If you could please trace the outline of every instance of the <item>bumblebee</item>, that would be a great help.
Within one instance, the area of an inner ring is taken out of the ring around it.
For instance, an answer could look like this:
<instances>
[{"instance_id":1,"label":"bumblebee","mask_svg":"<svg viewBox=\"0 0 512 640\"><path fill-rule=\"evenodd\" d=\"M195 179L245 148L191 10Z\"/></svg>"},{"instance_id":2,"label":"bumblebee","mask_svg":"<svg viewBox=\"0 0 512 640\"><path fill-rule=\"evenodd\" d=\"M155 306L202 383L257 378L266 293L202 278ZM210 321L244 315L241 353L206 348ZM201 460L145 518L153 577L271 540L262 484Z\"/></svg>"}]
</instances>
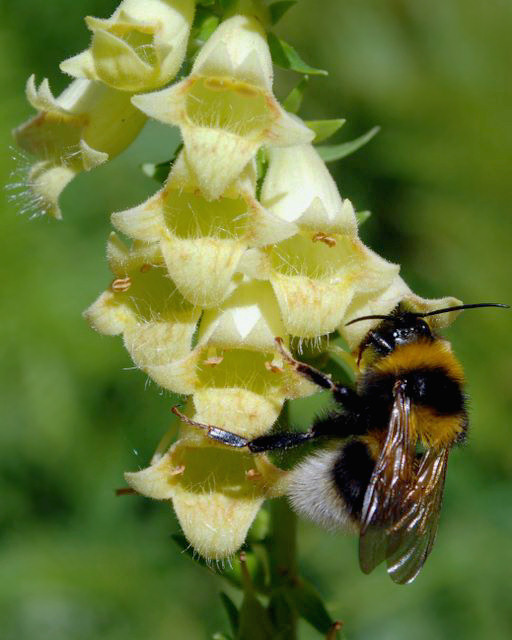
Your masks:
<instances>
[{"instance_id":1,"label":"bumblebee","mask_svg":"<svg viewBox=\"0 0 512 640\"><path fill-rule=\"evenodd\" d=\"M174 413L187 423L205 430L209 437L232 447L246 448L254 454L293 447L314 440L326 440L326 446L307 456L290 473L288 494L294 510L326 527L359 531L359 560L362 571L368 574L385 559L388 573L394 582L404 584L414 580L431 552L437 532L449 453L453 446L465 443L468 430L467 398L464 392L464 374L447 341L434 333L425 318L450 311L489 306L507 307L499 304L483 303L441 309L426 313L409 312L400 305L388 316L361 316L347 324L367 320L380 320L379 324L367 333L359 348L358 363L363 362L355 388L337 383L324 373L293 358L284 348L278 337L277 344L285 360L299 373L323 389L330 390L339 409L316 420L307 432L274 433L249 440L220 428L191 420L174 408Z\"/></svg>"}]
</instances>

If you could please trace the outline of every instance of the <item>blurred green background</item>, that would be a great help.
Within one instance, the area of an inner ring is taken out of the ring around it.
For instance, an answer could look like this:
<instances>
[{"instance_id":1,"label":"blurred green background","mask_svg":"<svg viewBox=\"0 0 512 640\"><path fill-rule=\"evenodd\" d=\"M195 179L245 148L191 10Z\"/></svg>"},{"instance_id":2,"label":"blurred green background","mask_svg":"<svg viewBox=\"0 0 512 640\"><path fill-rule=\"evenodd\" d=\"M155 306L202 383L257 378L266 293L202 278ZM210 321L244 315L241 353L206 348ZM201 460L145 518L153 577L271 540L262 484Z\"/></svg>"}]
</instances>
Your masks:
<instances>
[{"instance_id":1,"label":"blurred green background","mask_svg":"<svg viewBox=\"0 0 512 640\"><path fill-rule=\"evenodd\" d=\"M80 314L110 281L104 255L110 212L135 205L158 188L138 170L141 162L167 159L175 134L152 123L133 147L113 162L75 180L62 196L64 222L23 217L4 197L2 221L2 367L0 385L2 420L0 459L0 639L202 639L227 626L217 595L222 582L181 555L169 537L179 529L167 505L136 497L114 498L114 489L123 485L122 471L145 467L156 443L167 428L172 400L133 369L119 339L100 337L89 329ZM385 257L402 264L402 274L417 293L426 296L454 295L468 302L512 302L510 245L512 240L511 197L512 91L510 79L512 4L509 0L386 0L301 0L280 24L278 32L297 47L307 61L330 72L328 78L313 78L301 115L311 118L346 117L348 122L336 139L350 139L379 123L383 130L367 148L331 167L343 194L375 214L361 231L366 242ZM472 429L469 446L452 454L439 536L432 556L417 581L407 588L393 585L382 569L364 577L357 568L356 539L328 534L301 522L299 543L301 568L321 589L335 618L343 619L349 640L512 638L512 489L510 312L479 310L462 315L447 333L466 369L471 397ZM48 78L56 94L68 84L57 63L88 46L83 15L108 16L117 4L111 0L25 1L21 4L2 0L0 11L0 123L3 147L0 163L1 181L16 182L9 172L26 162L9 149L11 129L33 113L24 98L24 82L31 73ZM296 78L291 73L277 75L276 92L281 99ZM318 637L305 625L300 638Z\"/></svg>"}]
</instances>

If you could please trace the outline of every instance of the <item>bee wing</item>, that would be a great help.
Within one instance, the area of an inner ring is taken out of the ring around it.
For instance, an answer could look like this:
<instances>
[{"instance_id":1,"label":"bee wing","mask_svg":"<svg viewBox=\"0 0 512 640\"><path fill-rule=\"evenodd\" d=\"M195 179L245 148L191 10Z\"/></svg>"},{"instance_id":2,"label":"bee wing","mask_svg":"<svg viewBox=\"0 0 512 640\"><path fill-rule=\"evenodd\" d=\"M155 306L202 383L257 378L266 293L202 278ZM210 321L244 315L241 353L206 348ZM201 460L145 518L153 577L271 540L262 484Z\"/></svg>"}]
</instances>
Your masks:
<instances>
[{"instance_id":1,"label":"bee wing","mask_svg":"<svg viewBox=\"0 0 512 640\"><path fill-rule=\"evenodd\" d=\"M417 576L432 549L437 533L449 452L449 447L440 451L428 450L423 456L415 476L413 485L403 507L403 514L388 532L387 557L388 572L394 581L401 584L409 583Z\"/></svg>"},{"instance_id":2,"label":"bee wing","mask_svg":"<svg viewBox=\"0 0 512 640\"><path fill-rule=\"evenodd\" d=\"M411 410L410 401L399 384L394 389L395 399L391 413L386 440L377 461L364 498L361 520L359 551L360 567L364 573L369 573L388 556L389 533L394 525L399 522L403 514L402 507L406 502L413 486L415 449L411 434Z\"/></svg>"}]
</instances>

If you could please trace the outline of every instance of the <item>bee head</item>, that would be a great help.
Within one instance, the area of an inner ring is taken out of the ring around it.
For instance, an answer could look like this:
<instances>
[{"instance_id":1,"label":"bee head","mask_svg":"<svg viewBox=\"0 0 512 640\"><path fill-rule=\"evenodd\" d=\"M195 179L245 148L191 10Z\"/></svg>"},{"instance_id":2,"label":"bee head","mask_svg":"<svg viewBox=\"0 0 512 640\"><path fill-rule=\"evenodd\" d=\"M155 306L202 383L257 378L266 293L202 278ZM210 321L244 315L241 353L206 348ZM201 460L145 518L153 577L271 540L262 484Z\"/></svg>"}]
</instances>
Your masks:
<instances>
[{"instance_id":1,"label":"bee head","mask_svg":"<svg viewBox=\"0 0 512 640\"><path fill-rule=\"evenodd\" d=\"M430 341L434 339L432 332L427 322L414 313L397 310L397 312L384 319L372 332L376 338L374 346L379 353L387 353L395 349L397 346L421 340Z\"/></svg>"},{"instance_id":2,"label":"bee head","mask_svg":"<svg viewBox=\"0 0 512 640\"><path fill-rule=\"evenodd\" d=\"M477 304L461 305L437 310L426 313L404 311L400 304L390 315L373 315L360 317L350 321L346 326L365 320L377 319L382 320L375 329L370 330L359 347L359 364L363 351L368 347L373 347L376 353L383 356L392 352L396 347L421 340L428 341L434 341L434 336L428 324L423 318L443 313L471 308L486 307L497 307L508 308L508 305L493 303L481 303Z\"/></svg>"}]
</instances>

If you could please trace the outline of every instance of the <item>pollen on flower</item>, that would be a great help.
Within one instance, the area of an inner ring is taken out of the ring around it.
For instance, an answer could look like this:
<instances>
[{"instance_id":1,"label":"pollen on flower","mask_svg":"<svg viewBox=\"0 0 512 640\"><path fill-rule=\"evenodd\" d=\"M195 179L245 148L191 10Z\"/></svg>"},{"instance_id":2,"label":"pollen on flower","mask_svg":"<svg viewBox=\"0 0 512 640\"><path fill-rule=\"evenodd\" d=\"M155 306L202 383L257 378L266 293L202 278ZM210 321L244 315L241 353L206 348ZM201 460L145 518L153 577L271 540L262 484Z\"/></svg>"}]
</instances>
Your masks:
<instances>
[{"instance_id":1,"label":"pollen on flower","mask_svg":"<svg viewBox=\"0 0 512 640\"><path fill-rule=\"evenodd\" d=\"M312 238L313 243L314 242L318 242L318 241L322 242L328 246L328 247L332 247L336 246L337 240L336 242L336 238L323 232L318 231L314 234Z\"/></svg>"},{"instance_id":2,"label":"pollen on flower","mask_svg":"<svg viewBox=\"0 0 512 640\"><path fill-rule=\"evenodd\" d=\"M131 286L132 282L131 278L128 276L124 278L118 278L113 281L111 285L111 289L116 292L125 292L129 290Z\"/></svg>"}]
</instances>

